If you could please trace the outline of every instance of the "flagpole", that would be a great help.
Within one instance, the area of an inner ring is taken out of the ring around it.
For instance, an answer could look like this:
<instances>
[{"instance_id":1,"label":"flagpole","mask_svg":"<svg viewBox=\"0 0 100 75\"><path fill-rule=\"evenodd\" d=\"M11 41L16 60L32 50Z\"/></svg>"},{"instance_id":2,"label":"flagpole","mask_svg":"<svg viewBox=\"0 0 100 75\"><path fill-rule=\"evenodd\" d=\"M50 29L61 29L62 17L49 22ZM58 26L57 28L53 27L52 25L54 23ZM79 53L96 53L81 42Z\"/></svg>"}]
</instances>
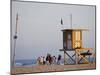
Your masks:
<instances>
[{"instance_id":1,"label":"flagpole","mask_svg":"<svg viewBox=\"0 0 100 75\"><path fill-rule=\"evenodd\" d=\"M18 20L18 12L16 15L16 25L15 30L15 34L13 38L14 38L14 47L13 58L13 62L12 63L14 69L15 63L15 56L16 44L17 36L17 32Z\"/></svg>"},{"instance_id":2,"label":"flagpole","mask_svg":"<svg viewBox=\"0 0 100 75\"><path fill-rule=\"evenodd\" d=\"M70 14L70 25L71 27L70 28L72 29L72 14Z\"/></svg>"}]
</instances>

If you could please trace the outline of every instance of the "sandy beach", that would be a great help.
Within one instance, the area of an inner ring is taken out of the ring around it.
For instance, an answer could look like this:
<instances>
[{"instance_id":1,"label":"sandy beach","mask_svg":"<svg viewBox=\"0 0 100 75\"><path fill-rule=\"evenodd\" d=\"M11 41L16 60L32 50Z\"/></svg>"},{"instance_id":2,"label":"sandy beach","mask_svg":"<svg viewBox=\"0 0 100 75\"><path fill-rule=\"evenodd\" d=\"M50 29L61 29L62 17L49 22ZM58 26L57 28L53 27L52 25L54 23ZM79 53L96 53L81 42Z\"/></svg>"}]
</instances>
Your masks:
<instances>
[{"instance_id":1,"label":"sandy beach","mask_svg":"<svg viewBox=\"0 0 100 75\"><path fill-rule=\"evenodd\" d=\"M52 72L65 71L79 70L84 70L95 69L96 67L96 65L94 64L76 64L74 65L40 65L33 67L20 67L12 68L11 73L11 75L18 74L32 73L35 73L42 72L40 73L45 72Z\"/></svg>"}]
</instances>

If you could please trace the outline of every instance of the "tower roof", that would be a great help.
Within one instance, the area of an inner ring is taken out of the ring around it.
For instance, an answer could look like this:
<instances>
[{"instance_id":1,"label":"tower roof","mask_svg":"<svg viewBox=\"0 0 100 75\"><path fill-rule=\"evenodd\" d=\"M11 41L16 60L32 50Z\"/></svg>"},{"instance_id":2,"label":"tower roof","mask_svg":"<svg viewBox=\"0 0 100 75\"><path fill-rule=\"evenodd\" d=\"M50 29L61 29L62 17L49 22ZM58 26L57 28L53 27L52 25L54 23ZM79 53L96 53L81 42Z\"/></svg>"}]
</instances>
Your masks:
<instances>
[{"instance_id":1,"label":"tower roof","mask_svg":"<svg viewBox=\"0 0 100 75\"><path fill-rule=\"evenodd\" d=\"M60 30L63 31L88 31L90 29L62 29L64 30Z\"/></svg>"}]
</instances>

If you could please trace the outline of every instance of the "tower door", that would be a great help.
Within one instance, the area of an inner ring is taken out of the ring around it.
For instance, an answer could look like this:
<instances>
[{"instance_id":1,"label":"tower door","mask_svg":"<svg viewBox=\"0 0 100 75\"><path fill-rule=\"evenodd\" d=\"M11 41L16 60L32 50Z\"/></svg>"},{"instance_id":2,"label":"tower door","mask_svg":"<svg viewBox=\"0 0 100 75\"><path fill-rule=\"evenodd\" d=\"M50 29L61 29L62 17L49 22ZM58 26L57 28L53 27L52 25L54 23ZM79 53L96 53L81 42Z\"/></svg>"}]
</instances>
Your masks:
<instances>
[{"instance_id":1,"label":"tower door","mask_svg":"<svg viewBox=\"0 0 100 75\"><path fill-rule=\"evenodd\" d=\"M72 49L72 32L70 31L66 31L68 32L63 32L63 48L66 49Z\"/></svg>"}]
</instances>

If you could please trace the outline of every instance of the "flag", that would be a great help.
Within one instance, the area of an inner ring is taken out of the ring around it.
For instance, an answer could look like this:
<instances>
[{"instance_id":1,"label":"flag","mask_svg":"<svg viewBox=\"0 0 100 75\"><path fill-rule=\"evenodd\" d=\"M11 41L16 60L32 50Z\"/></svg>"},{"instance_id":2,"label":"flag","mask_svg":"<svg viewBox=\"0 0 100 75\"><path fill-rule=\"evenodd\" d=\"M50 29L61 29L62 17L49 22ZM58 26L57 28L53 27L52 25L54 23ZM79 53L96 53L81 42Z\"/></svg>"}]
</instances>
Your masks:
<instances>
[{"instance_id":1,"label":"flag","mask_svg":"<svg viewBox=\"0 0 100 75\"><path fill-rule=\"evenodd\" d=\"M18 12L16 15L16 20L18 20Z\"/></svg>"},{"instance_id":2,"label":"flag","mask_svg":"<svg viewBox=\"0 0 100 75\"><path fill-rule=\"evenodd\" d=\"M61 25L63 25L63 21L61 17Z\"/></svg>"}]
</instances>

